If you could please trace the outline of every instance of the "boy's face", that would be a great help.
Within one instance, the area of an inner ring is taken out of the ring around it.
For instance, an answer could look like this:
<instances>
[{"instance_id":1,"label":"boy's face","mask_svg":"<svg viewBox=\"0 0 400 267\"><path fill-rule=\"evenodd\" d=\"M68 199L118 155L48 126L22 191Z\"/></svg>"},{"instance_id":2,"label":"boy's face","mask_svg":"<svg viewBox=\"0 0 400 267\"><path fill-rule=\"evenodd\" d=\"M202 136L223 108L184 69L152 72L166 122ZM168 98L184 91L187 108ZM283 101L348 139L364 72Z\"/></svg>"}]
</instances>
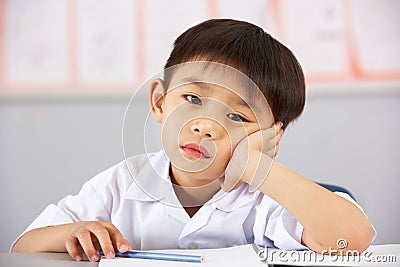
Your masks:
<instances>
[{"instance_id":1,"label":"boy's face","mask_svg":"<svg viewBox=\"0 0 400 267\"><path fill-rule=\"evenodd\" d=\"M213 63L204 70L204 62L193 62L181 65L175 70L169 85L167 93L162 98L162 80L155 81L151 90L153 108L152 112L155 119L161 123L162 144L171 162L172 173L180 186L202 186L223 176L227 165L235 148L240 141L254 132L271 127L273 123L273 116L266 101L261 92L257 91L250 98L247 78L242 73L218 63ZM244 154L244 160L248 157Z\"/></svg>"}]
</instances>

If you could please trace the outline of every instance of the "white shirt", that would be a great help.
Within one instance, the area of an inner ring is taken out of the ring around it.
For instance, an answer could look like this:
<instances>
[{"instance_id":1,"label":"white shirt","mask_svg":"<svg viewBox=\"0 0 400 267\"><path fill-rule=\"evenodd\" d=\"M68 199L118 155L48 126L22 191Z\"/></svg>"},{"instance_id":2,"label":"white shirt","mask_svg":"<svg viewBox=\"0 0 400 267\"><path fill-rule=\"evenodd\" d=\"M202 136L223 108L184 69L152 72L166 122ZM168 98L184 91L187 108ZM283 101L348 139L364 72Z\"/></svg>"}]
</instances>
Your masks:
<instances>
[{"instance_id":1,"label":"white shirt","mask_svg":"<svg viewBox=\"0 0 400 267\"><path fill-rule=\"evenodd\" d=\"M49 205L28 227L24 232L41 227L83 221L103 221L112 222L132 245L132 249L148 250L153 249L212 248L226 247L246 244L254 242L260 245L288 250L308 249L300 243L303 227L291 214L276 202L259 191L250 192L248 185L244 183L236 190L226 193L221 190L209 201L199 209L191 219L179 202L175 194L169 178L169 161L162 150L156 153L139 155L128 159L104 171L85 183L79 193L74 196L67 196L56 204ZM338 194L355 203L347 194L339 193Z\"/></svg>"}]
</instances>

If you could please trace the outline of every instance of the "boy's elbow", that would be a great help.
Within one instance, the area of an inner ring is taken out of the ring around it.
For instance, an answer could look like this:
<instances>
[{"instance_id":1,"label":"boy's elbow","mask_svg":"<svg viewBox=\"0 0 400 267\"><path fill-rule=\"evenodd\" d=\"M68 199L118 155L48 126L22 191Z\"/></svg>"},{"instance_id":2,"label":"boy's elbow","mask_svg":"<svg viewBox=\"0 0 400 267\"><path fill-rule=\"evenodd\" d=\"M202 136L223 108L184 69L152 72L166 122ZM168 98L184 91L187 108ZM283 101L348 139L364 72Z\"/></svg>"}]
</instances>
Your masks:
<instances>
[{"instance_id":1,"label":"boy's elbow","mask_svg":"<svg viewBox=\"0 0 400 267\"><path fill-rule=\"evenodd\" d=\"M21 238L19 239L13 244L12 245L10 249L11 254L12 253L21 252L29 252L23 245L20 241L21 241Z\"/></svg>"},{"instance_id":2,"label":"boy's elbow","mask_svg":"<svg viewBox=\"0 0 400 267\"><path fill-rule=\"evenodd\" d=\"M10 251L11 253L24 252L35 252L34 247L28 242L26 240L25 235L27 234L24 234L15 241L11 246Z\"/></svg>"},{"instance_id":3,"label":"boy's elbow","mask_svg":"<svg viewBox=\"0 0 400 267\"><path fill-rule=\"evenodd\" d=\"M351 231L348 234L347 244L346 248L343 249L346 251L352 251L356 250L360 253L364 252L370 245L373 239L374 235L374 230L372 226L368 220L365 223L359 224L353 226Z\"/></svg>"},{"instance_id":4,"label":"boy's elbow","mask_svg":"<svg viewBox=\"0 0 400 267\"><path fill-rule=\"evenodd\" d=\"M12 253L18 252L22 252L19 248L18 244L17 244L18 242L18 241L16 242L11 246L10 251Z\"/></svg>"}]
</instances>

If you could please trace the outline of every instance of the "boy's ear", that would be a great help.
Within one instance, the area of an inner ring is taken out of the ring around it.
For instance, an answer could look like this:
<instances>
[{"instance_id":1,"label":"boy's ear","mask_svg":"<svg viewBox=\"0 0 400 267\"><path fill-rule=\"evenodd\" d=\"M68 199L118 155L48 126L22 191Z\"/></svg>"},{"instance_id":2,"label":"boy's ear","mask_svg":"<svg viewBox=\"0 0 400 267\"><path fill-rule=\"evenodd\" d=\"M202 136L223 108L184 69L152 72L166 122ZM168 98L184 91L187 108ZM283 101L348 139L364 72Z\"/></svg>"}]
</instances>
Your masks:
<instances>
[{"instance_id":1,"label":"boy's ear","mask_svg":"<svg viewBox=\"0 0 400 267\"><path fill-rule=\"evenodd\" d=\"M157 78L153 80L150 86L150 91L149 96L151 113L156 121L161 123L162 119L163 111L163 104L165 99L164 88L164 84L163 80Z\"/></svg>"}]
</instances>

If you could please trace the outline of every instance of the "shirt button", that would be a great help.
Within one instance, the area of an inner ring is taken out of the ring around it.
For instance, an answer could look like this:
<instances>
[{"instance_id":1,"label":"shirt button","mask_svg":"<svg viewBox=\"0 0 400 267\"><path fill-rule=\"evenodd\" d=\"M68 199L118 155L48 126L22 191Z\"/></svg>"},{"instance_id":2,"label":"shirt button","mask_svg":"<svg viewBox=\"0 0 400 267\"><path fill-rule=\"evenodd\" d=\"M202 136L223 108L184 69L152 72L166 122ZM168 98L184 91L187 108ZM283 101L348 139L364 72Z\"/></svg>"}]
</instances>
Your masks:
<instances>
[{"instance_id":1,"label":"shirt button","mask_svg":"<svg viewBox=\"0 0 400 267\"><path fill-rule=\"evenodd\" d=\"M188 249L198 249L199 248L197 244L193 242L188 245Z\"/></svg>"}]
</instances>

